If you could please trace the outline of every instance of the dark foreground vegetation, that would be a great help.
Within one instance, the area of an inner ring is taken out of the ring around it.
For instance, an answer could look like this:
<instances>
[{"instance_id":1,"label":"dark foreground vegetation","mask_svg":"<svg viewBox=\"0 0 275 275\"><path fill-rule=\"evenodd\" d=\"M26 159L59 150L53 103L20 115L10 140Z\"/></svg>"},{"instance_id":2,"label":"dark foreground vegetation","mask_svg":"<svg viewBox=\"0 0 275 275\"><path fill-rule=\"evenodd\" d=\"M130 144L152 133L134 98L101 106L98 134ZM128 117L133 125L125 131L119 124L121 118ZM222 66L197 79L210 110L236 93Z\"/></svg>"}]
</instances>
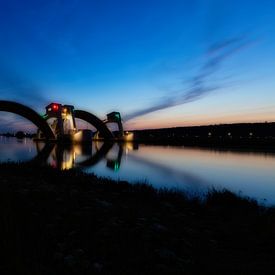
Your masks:
<instances>
[{"instance_id":1,"label":"dark foreground vegetation","mask_svg":"<svg viewBox=\"0 0 275 275\"><path fill-rule=\"evenodd\" d=\"M275 274L275 209L260 207L253 201L239 197L227 191L221 192L214 191L209 194L204 202L194 199L189 199L179 192L158 191L147 185L131 185L125 182L116 182L83 173L77 170L63 171L54 170L49 167L40 167L28 164L0 164L0 241L1 257L0 274L59 274L235 274Z\"/></svg>"}]
</instances>

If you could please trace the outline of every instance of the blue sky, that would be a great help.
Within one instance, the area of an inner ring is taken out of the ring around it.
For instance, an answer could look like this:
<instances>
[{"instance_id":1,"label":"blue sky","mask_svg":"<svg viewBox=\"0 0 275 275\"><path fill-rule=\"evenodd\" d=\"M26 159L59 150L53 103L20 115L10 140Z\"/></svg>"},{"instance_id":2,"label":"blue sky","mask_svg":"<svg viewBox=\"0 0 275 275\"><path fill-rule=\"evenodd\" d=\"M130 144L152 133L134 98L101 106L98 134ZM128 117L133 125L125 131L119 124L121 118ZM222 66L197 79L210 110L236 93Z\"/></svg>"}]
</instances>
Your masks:
<instances>
[{"instance_id":1,"label":"blue sky","mask_svg":"<svg viewBox=\"0 0 275 275\"><path fill-rule=\"evenodd\" d=\"M35 0L29 1L1 0L0 8L0 99L16 100L33 107L40 113L44 111L44 106L53 101L72 104L76 107L91 111L103 119L109 111L116 110L121 112L123 117L130 119L125 122L128 129L136 129L219 123L267 121L275 121L275 62L275 1L172 0L106 1L82 1L78 0L50 1ZM1 113L0 128L25 127L27 122L21 123L16 116Z\"/></svg>"}]
</instances>

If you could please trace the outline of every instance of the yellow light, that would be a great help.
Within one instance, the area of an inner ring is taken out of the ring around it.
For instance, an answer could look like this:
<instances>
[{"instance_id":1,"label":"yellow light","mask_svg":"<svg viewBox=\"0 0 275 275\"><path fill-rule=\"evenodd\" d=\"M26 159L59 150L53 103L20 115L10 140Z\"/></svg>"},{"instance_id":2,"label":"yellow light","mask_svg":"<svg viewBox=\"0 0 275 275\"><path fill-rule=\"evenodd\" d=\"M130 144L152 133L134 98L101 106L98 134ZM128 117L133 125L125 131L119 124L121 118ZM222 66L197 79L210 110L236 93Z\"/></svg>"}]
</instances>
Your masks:
<instances>
[{"instance_id":1,"label":"yellow light","mask_svg":"<svg viewBox=\"0 0 275 275\"><path fill-rule=\"evenodd\" d=\"M128 133L124 136L124 140L127 141L133 141L134 139L134 134L131 132L126 132Z\"/></svg>"}]
</instances>

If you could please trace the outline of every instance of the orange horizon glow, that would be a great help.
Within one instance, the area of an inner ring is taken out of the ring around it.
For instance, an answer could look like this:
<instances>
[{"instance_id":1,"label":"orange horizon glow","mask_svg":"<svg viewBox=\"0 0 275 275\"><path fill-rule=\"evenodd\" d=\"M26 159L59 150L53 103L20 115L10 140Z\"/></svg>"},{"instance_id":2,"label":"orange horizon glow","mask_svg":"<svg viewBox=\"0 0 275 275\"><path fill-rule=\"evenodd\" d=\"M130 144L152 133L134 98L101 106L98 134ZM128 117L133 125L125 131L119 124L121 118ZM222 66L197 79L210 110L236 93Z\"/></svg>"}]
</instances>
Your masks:
<instances>
[{"instance_id":1,"label":"orange horizon glow","mask_svg":"<svg viewBox=\"0 0 275 275\"><path fill-rule=\"evenodd\" d=\"M226 117L221 118L223 119L211 117L203 117L205 118L199 117L198 119L186 120L184 121L179 119L173 121L169 120L165 121L161 120L162 121L150 121L145 119L142 121L140 120L132 124L130 122L125 124L125 129L129 130L158 129L163 128L186 127L199 126L216 125L225 124L248 123L258 123L275 122L275 114L261 117L257 116L253 117L248 117L237 115L233 115Z\"/></svg>"},{"instance_id":2,"label":"orange horizon glow","mask_svg":"<svg viewBox=\"0 0 275 275\"><path fill-rule=\"evenodd\" d=\"M184 127L199 126L215 125L224 124L247 123L256 123L275 122L275 113L266 112L262 112L258 113L246 112L248 113L225 114L217 115L213 114L203 115L204 114L180 115L178 114L171 118L171 113L169 118L164 117L164 114L156 114L149 116L143 116L139 117L134 120L124 123L124 130L128 131L135 130L155 129L164 128ZM15 131L19 131L32 132L36 131L36 126L27 120L17 115L12 114L9 120L9 126L10 124ZM95 128L86 122L77 119L78 129L82 129L86 128L96 130Z\"/></svg>"}]
</instances>

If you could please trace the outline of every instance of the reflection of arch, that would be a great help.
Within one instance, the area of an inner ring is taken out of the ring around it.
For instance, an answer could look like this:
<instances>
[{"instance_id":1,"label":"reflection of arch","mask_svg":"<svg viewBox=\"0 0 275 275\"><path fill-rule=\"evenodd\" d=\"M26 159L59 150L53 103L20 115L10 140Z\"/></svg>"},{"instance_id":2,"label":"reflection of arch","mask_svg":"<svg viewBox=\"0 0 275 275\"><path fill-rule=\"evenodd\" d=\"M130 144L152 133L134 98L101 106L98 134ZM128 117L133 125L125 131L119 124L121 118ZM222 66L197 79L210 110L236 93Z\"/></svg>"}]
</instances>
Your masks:
<instances>
[{"instance_id":1,"label":"reflection of arch","mask_svg":"<svg viewBox=\"0 0 275 275\"><path fill-rule=\"evenodd\" d=\"M37 154L30 162L31 162L44 165L47 163L47 160L53 149L55 145L54 143L46 143L43 145L43 149L40 148L38 142L36 142L36 146Z\"/></svg>"},{"instance_id":2,"label":"reflection of arch","mask_svg":"<svg viewBox=\"0 0 275 275\"><path fill-rule=\"evenodd\" d=\"M123 153L124 149L123 151L123 146L122 144L118 144L119 146L119 151L117 157L114 159L108 159L107 157L107 167L115 171L118 171L120 167L121 163L121 161Z\"/></svg>"},{"instance_id":3,"label":"reflection of arch","mask_svg":"<svg viewBox=\"0 0 275 275\"><path fill-rule=\"evenodd\" d=\"M114 137L112 133L107 127L99 118L92 114L88 112L81 110L75 110L74 113L75 118L81 119L89 123L95 127L105 139L113 139Z\"/></svg>"},{"instance_id":4,"label":"reflection of arch","mask_svg":"<svg viewBox=\"0 0 275 275\"><path fill-rule=\"evenodd\" d=\"M42 131L46 138L47 139L55 139L55 136L51 129L47 123L40 115L30 108L21 104L15 102L0 100L0 111L2 111L14 113L19 115L29 120L33 123Z\"/></svg>"},{"instance_id":5,"label":"reflection of arch","mask_svg":"<svg viewBox=\"0 0 275 275\"><path fill-rule=\"evenodd\" d=\"M82 163L78 163L78 166L83 167L89 167L94 165L98 163L102 158L106 156L106 155L112 147L113 145L113 143L107 142L108 143L103 143L103 144L99 150L91 157L86 160L81 162Z\"/></svg>"}]
</instances>

